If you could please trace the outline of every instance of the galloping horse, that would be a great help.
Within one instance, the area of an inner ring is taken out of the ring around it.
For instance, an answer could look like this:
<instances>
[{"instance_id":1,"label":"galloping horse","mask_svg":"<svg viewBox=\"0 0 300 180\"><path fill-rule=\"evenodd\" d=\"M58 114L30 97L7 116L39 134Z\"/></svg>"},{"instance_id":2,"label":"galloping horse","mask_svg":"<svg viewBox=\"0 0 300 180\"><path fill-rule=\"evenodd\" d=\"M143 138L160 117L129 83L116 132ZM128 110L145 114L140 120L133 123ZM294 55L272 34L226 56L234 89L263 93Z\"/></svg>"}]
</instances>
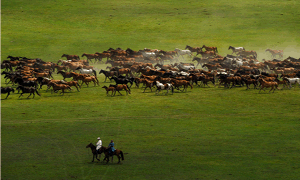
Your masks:
<instances>
[{"instance_id":1,"label":"galloping horse","mask_svg":"<svg viewBox=\"0 0 300 180\"><path fill-rule=\"evenodd\" d=\"M7 95L5 99L7 99L10 94L10 92L13 92L14 94L14 89L11 87L1 87L1 94L6 94L7 92Z\"/></svg>"},{"instance_id":2,"label":"galloping horse","mask_svg":"<svg viewBox=\"0 0 300 180\"><path fill-rule=\"evenodd\" d=\"M58 70L57 74L61 74L63 76L63 80L65 80L65 78L72 78L73 77L72 73L69 72L59 71Z\"/></svg>"},{"instance_id":3,"label":"galloping horse","mask_svg":"<svg viewBox=\"0 0 300 180\"><path fill-rule=\"evenodd\" d=\"M187 49L191 51L192 52L196 52L201 51L201 48L200 47L196 47L194 48L188 45L186 45L185 49Z\"/></svg>"},{"instance_id":4,"label":"galloping horse","mask_svg":"<svg viewBox=\"0 0 300 180\"><path fill-rule=\"evenodd\" d=\"M216 55L216 53L218 53L217 47L210 47L203 45L201 49L201 51L204 47L206 50L207 51L214 51Z\"/></svg>"},{"instance_id":5,"label":"galloping horse","mask_svg":"<svg viewBox=\"0 0 300 180\"><path fill-rule=\"evenodd\" d=\"M166 96L169 92L170 89L173 95L174 90L174 86L170 83L163 84L158 81L154 81L154 85L155 84L157 88L156 93L157 96L161 90L167 90Z\"/></svg>"},{"instance_id":6,"label":"galloping horse","mask_svg":"<svg viewBox=\"0 0 300 180\"><path fill-rule=\"evenodd\" d=\"M237 54L238 52L245 51L245 48L243 47L237 47L229 46L228 50L232 49L230 50L232 50L232 55L233 53Z\"/></svg>"},{"instance_id":7,"label":"galloping horse","mask_svg":"<svg viewBox=\"0 0 300 180\"><path fill-rule=\"evenodd\" d=\"M186 54L190 56L188 57L192 57L192 52L189 50L182 50L177 48L176 47L174 51L176 51L179 55L180 57L180 54L182 58L184 58L183 55L187 55Z\"/></svg>"},{"instance_id":8,"label":"galloping horse","mask_svg":"<svg viewBox=\"0 0 300 180\"><path fill-rule=\"evenodd\" d=\"M70 60L74 59L79 60L80 59L78 55L72 55L64 54L60 57L65 57L68 59L66 60Z\"/></svg>"},{"instance_id":9,"label":"galloping horse","mask_svg":"<svg viewBox=\"0 0 300 180\"><path fill-rule=\"evenodd\" d=\"M252 56L256 59L257 57L257 53L254 51L240 51L236 54L239 55L243 57L247 57Z\"/></svg>"},{"instance_id":10,"label":"galloping horse","mask_svg":"<svg viewBox=\"0 0 300 180\"><path fill-rule=\"evenodd\" d=\"M259 78L258 81L260 82L261 86L259 93L263 88L265 92L265 90L264 88L268 88L271 87L270 92L269 90L269 94L273 89L273 94L276 88L277 90L278 88L278 83L276 82L265 81L263 78Z\"/></svg>"},{"instance_id":11,"label":"galloping horse","mask_svg":"<svg viewBox=\"0 0 300 180\"><path fill-rule=\"evenodd\" d=\"M93 69L84 69L80 67L79 67L75 69L78 70L79 70L80 74L87 74L94 75L96 78L97 74L96 71Z\"/></svg>"},{"instance_id":12,"label":"galloping horse","mask_svg":"<svg viewBox=\"0 0 300 180\"><path fill-rule=\"evenodd\" d=\"M266 51L267 53L267 51L271 53L273 59L275 59L277 55L278 55L281 60L283 57L283 50L276 50L266 49L265 53Z\"/></svg>"},{"instance_id":13,"label":"galloping horse","mask_svg":"<svg viewBox=\"0 0 300 180\"><path fill-rule=\"evenodd\" d=\"M91 150L93 154L93 158L92 162L94 162L94 160L95 156L97 160L100 161L100 159L98 159L97 155L98 157L98 153L96 149L96 146L95 146L91 143L87 145L86 148L91 148Z\"/></svg>"},{"instance_id":14,"label":"galloping horse","mask_svg":"<svg viewBox=\"0 0 300 180\"><path fill-rule=\"evenodd\" d=\"M103 87L106 91L107 96L108 94L109 93L107 92L112 91L111 97L112 96L113 96L115 91L116 91L115 87L111 87L103 86L102 89Z\"/></svg>"},{"instance_id":15,"label":"galloping horse","mask_svg":"<svg viewBox=\"0 0 300 180\"><path fill-rule=\"evenodd\" d=\"M118 164L120 163L120 159L122 158L122 160L124 160L124 156L123 151L119 150L120 149L115 149L115 151L111 154L109 153L109 149L107 147L101 146L101 148L99 150L100 154L101 153L103 152L105 155L104 161L106 158L106 163L110 162L109 161L109 157L111 156L113 157L114 155L118 157ZM121 157L120 156L121 154Z\"/></svg>"},{"instance_id":16,"label":"galloping horse","mask_svg":"<svg viewBox=\"0 0 300 180\"><path fill-rule=\"evenodd\" d=\"M115 89L115 91L114 96L116 93L116 91L118 91L121 96L122 94L121 95L120 90L123 90L123 88L126 92L128 96L128 93L131 94L129 87L125 84L119 85L114 85L110 84L110 87L114 87Z\"/></svg>"},{"instance_id":17,"label":"galloping horse","mask_svg":"<svg viewBox=\"0 0 300 180\"><path fill-rule=\"evenodd\" d=\"M20 90L22 90L22 92L20 96L19 95L19 99L22 95L23 96L24 93L30 93L30 95L26 98L29 98L33 93L33 99L35 96L35 91L40 97L40 95L35 87L27 87L20 85L15 89Z\"/></svg>"},{"instance_id":18,"label":"galloping horse","mask_svg":"<svg viewBox=\"0 0 300 180\"><path fill-rule=\"evenodd\" d=\"M117 76L118 75L118 71L106 71L102 69L101 69L99 73L99 74L103 73L105 76L105 81L103 82L106 82L106 79L109 78L114 77L112 76Z\"/></svg>"}]
</instances>

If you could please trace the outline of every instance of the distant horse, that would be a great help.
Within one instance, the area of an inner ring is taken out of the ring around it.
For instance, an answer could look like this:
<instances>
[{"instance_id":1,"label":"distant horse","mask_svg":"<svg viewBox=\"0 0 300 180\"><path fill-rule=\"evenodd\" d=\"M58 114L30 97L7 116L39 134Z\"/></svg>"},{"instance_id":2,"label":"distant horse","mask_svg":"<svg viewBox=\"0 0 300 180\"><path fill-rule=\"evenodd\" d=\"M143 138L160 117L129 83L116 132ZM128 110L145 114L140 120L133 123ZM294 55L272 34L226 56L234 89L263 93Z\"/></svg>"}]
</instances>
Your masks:
<instances>
[{"instance_id":1,"label":"distant horse","mask_svg":"<svg viewBox=\"0 0 300 180\"><path fill-rule=\"evenodd\" d=\"M13 92L14 94L14 89L11 87L1 87L1 94L6 94L7 92L7 95L5 99L7 99L10 94L10 92Z\"/></svg>"},{"instance_id":2,"label":"distant horse","mask_svg":"<svg viewBox=\"0 0 300 180\"><path fill-rule=\"evenodd\" d=\"M22 92L20 96L19 95L19 99L22 95L23 96L24 93L30 93L30 95L26 98L29 98L33 93L33 99L35 97L35 93L37 93L40 97L40 95L35 87L28 87L19 85L16 89L17 90L21 90Z\"/></svg>"},{"instance_id":3,"label":"distant horse","mask_svg":"<svg viewBox=\"0 0 300 180\"><path fill-rule=\"evenodd\" d=\"M54 82L49 82L48 85L48 87L52 86L53 90L55 93L60 90L61 90L63 91L59 94L63 93L64 96L64 94L66 89L72 90L69 85L63 84L57 84Z\"/></svg>"},{"instance_id":4,"label":"distant horse","mask_svg":"<svg viewBox=\"0 0 300 180\"><path fill-rule=\"evenodd\" d=\"M176 47L174 51L176 51L180 57L181 56L183 58L184 58L183 55L189 55L187 56L192 57L192 52L189 50L182 50L177 48Z\"/></svg>"},{"instance_id":5,"label":"distant horse","mask_svg":"<svg viewBox=\"0 0 300 180\"><path fill-rule=\"evenodd\" d=\"M218 53L217 47L210 47L203 45L201 49L202 51L203 47L206 51L214 51L216 55L216 53Z\"/></svg>"},{"instance_id":6,"label":"distant horse","mask_svg":"<svg viewBox=\"0 0 300 180\"><path fill-rule=\"evenodd\" d=\"M187 49L191 51L192 52L196 52L201 51L201 48L199 47L194 47L194 48L188 45L186 45L185 49Z\"/></svg>"},{"instance_id":7,"label":"distant horse","mask_svg":"<svg viewBox=\"0 0 300 180\"><path fill-rule=\"evenodd\" d=\"M95 156L97 160L100 161L100 159L98 159L97 155L98 157L98 153L96 149L96 146L91 143L87 145L86 148L91 148L92 154L93 154L93 158L92 162L94 162L94 161Z\"/></svg>"},{"instance_id":8,"label":"distant horse","mask_svg":"<svg viewBox=\"0 0 300 180\"><path fill-rule=\"evenodd\" d=\"M245 51L245 48L243 47L237 47L229 46L228 50L232 49L230 50L232 50L232 55L233 53L237 54L238 52Z\"/></svg>"},{"instance_id":9,"label":"distant horse","mask_svg":"<svg viewBox=\"0 0 300 180\"><path fill-rule=\"evenodd\" d=\"M236 54L242 56L242 57L246 57L253 56L256 60L257 58L257 53L254 51L240 51Z\"/></svg>"},{"instance_id":10,"label":"distant horse","mask_svg":"<svg viewBox=\"0 0 300 180\"><path fill-rule=\"evenodd\" d=\"M100 153L104 153L105 154L105 158L107 163L109 162L109 157L111 156L113 157L114 155L118 157L118 165L120 162L121 157L123 161L124 160L124 156L123 151L119 150L120 149L115 149L115 151L111 154L109 153L109 149L107 147L101 146L101 148L99 150Z\"/></svg>"},{"instance_id":11,"label":"distant horse","mask_svg":"<svg viewBox=\"0 0 300 180\"><path fill-rule=\"evenodd\" d=\"M100 59L100 56L97 54L88 54L84 53L83 52L82 57L86 56L87 57L87 61L89 61L89 59L92 63L92 58L93 60L94 58L96 63L97 59Z\"/></svg>"},{"instance_id":12,"label":"distant horse","mask_svg":"<svg viewBox=\"0 0 300 180\"><path fill-rule=\"evenodd\" d=\"M80 59L78 55L72 55L64 54L60 57L65 57L68 59L66 60L70 60L74 59L79 60Z\"/></svg>"},{"instance_id":13,"label":"distant horse","mask_svg":"<svg viewBox=\"0 0 300 180\"><path fill-rule=\"evenodd\" d=\"M283 50L276 50L266 49L265 53L266 52L270 52L271 53L271 57L274 59L277 57L275 56L279 56L280 59L283 59Z\"/></svg>"}]
</instances>

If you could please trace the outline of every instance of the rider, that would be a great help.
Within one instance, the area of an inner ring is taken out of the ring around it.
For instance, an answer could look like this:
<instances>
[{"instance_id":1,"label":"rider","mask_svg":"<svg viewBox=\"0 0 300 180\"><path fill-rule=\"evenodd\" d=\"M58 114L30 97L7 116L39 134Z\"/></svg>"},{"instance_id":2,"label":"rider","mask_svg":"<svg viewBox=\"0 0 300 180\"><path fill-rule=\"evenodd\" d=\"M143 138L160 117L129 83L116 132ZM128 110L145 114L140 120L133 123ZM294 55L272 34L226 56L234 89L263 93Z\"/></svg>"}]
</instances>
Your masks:
<instances>
[{"instance_id":1,"label":"rider","mask_svg":"<svg viewBox=\"0 0 300 180\"><path fill-rule=\"evenodd\" d=\"M97 145L96 149L99 154L99 149L100 149L102 145L102 141L101 141L100 137L96 138L98 139L98 142L95 144Z\"/></svg>"},{"instance_id":2,"label":"rider","mask_svg":"<svg viewBox=\"0 0 300 180\"><path fill-rule=\"evenodd\" d=\"M111 140L110 144L108 146L109 154L111 154L115 151L114 144L113 140Z\"/></svg>"}]
</instances>

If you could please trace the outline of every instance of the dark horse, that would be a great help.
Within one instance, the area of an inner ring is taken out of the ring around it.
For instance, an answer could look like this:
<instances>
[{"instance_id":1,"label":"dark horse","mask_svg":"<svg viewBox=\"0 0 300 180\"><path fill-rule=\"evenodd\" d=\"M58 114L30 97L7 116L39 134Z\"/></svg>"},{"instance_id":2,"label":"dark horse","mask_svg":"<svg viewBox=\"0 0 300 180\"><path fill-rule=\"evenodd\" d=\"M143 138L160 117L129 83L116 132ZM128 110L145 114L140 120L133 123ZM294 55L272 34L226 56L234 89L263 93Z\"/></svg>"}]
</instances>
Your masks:
<instances>
[{"instance_id":1,"label":"dark horse","mask_svg":"<svg viewBox=\"0 0 300 180\"><path fill-rule=\"evenodd\" d=\"M107 164L109 161L109 157L111 156L113 157L114 155L118 157L118 163L120 163L120 159L122 158L123 161L124 159L124 155L122 151L117 149L111 154L110 155L109 150L107 147L103 147L103 145L99 150L101 154L103 152L105 155L104 161L106 159ZM121 154L121 157L120 156ZM113 162L113 159L112 160Z\"/></svg>"},{"instance_id":2,"label":"dark horse","mask_svg":"<svg viewBox=\"0 0 300 180\"><path fill-rule=\"evenodd\" d=\"M100 161L100 158L99 160L97 156L99 155L97 154L100 154L101 157L101 153L99 153L97 152L96 147L96 146L91 143L87 145L86 148L91 148L91 150L93 154L93 158L92 162L94 162L94 160L95 156L97 160Z\"/></svg>"},{"instance_id":3,"label":"dark horse","mask_svg":"<svg viewBox=\"0 0 300 180\"><path fill-rule=\"evenodd\" d=\"M37 93L40 97L40 95L35 87L28 87L19 85L16 89L18 90L22 90L22 92L20 96L19 95L19 99L24 93L30 93L30 95L26 98L29 98L33 93L33 99L35 97L35 93Z\"/></svg>"},{"instance_id":4,"label":"dark horse","mask_svg":"<svg viewBox=\"0 0 300 180\"><path fill-rule=\"evenodd\" d=\"M7 99L7 98L10 94L11 90L14 94L14 89L11 87L1 87L1 94L6 94L7 93L8 94L5 99Z\"/></svg>"}]
</instances>

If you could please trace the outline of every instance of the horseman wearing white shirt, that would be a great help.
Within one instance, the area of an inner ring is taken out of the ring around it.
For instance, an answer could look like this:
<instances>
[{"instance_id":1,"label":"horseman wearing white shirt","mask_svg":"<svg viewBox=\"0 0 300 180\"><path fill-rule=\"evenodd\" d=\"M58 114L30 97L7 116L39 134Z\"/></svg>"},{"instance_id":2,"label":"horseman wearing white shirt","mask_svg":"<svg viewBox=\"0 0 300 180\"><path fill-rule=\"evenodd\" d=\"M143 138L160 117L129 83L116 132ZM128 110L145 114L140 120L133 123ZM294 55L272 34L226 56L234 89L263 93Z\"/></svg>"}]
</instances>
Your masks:
<instances>
[{"instance_id":1,"label":"horseman wearing white shirt","mask_svg":"<svg viewBox=\"0 0 300 180\"><path fill-rule=\"evenodd\" d=\"M99 150L102 146L102 142L100 138L101 137L96 138L98 139L98 143L97 141L96 146L97 146L96 149L98 153L99 154L101 153L98 152Z\"/></svg>"}]
</instances>

